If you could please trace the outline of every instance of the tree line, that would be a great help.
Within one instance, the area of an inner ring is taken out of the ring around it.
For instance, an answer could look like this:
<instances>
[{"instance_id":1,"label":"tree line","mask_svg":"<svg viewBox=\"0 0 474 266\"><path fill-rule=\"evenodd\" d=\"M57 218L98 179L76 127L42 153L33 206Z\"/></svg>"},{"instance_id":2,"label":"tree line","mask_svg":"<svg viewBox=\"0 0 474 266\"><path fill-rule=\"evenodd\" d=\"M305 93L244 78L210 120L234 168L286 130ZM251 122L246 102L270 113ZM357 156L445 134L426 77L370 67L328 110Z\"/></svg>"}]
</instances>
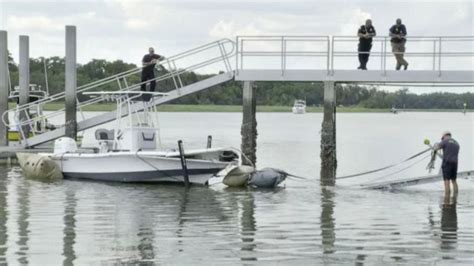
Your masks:
<instances>
[{"instance_id":1,"label":"tree line","mask_svg":"<svg viewBox=\"0 0 474 266\"><path fill-rule=\"evenodd\" d=\"M443 92L437 92L419 95L411 92L406 87L395 92L389 92L381 90L374 86L366 86L354 84L336 84L336 97L338 106L353 106L369 108L389 108L393 107L415 109L462 109L465 102L470 109L474 104L474 93L465 93L459 94ZM308 106L318 106L323 104L323 83L317 82L257 82L257 104L262 105L278 105L287 106L292 105L295 99L305 99ZM53 57L45 58L30 58L30 83L38 85L45 88L46 84L44 66L46 66L50 95L63 91L65 83L65 59L60 57ZM242 83L235 81L230 81L206 90L178 99L173 103L182 104L205 104L228 105L242 105ZM121 60L109 61L101 59L94 59L87 63L77 65L77 81L78 87L137 67L135 64L125 62ZM211 75L203 75L193 72L186 72L181 75L182 84L190 84L209 77ZM9 68L12 87L18 85L18 67L10 56ZM175 89L172 78L157 82L157 90L164 92ZM117 90L118 86L117 82L111 82L100 87L99 90ZM127 78L128 84L135 84L140 82L140 73ZM157 71L156 76L162 76L169 72L165 68Z\"/></svg>"}]
</instances>

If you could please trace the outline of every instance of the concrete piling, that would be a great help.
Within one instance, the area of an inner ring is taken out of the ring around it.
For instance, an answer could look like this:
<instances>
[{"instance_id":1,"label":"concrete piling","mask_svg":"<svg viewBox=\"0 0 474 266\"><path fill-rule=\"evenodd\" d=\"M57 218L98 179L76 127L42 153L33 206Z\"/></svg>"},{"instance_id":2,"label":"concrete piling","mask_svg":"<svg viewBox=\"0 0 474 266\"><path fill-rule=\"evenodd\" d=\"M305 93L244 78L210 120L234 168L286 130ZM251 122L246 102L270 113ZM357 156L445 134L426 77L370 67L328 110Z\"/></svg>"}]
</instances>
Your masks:
<instances>
[{"instance_id":1,"label":"concrete piling","mask_svg":"<svg viewBox=\"0 0 474 266\"><path fill-rule=\"evenodd\" d=\"M75 139L77 138L77 136L76 101L77 101L76 96L77 79L76 66L77 55L76 42L76 26L66 26L66 47L65 70L65 130L66 136Z\"/></svg>"},{"instance_id":2,"label":"concrete piling","mask_svg":"<svg viewBox=\"0 0 474 266\"><path fill-rule=\"evenodd\" d=\"M252 81L243 81L243 121L241 129L242 142L241 147L242 152L251 162L251 163L244 159L243 162L247 165L256 164L256 158L257 136L256 106L256 90Z\"/></svg>"},{"instance_id":3,"label":"concrete piling","mask_svg":"<svg viewBox=\"0 0 474 266\"><path fill-rule=\"evenodd\" d=\"M337 167L336 150L336 100L335 83L332 81L326 81L324 84L324 114L321 133L321 151L320 155L321 161L321 165L320 182L322 186L335 185L336 169Z\"/></svg>"},{"instance_id":4,"label":"concrete piling","mask_svg":"<svg viewBox=\"0 0 474 266\"><path fill-rule=\"evenodd\" d=\"M9 95L8 86L8 79L9 81L8 72L8 40L6 31L0 31L0 117L8 110L8 93ZM8 127L0 120L0 146L8 146ZM8 123L8 115L6 119Z\"/></svg>"},{"instance_id":5,"label":"concrete piling","mask_svg":"<svg viewBox=\"0 0 474 266\"><path fill-rule=\"evenodd\" d=\"M29 37L23 35L19 37L19 42L20 46L19 55L19 99L19 105L23 105L28 104L29 100L30 71L29 52ZM28 110L24 109L26 110L19 112L19 120L22 121L28 120ZM22 126L22 131L23 137L27 138L30 131L29 126Z\"/></svg>"}]
</instances>

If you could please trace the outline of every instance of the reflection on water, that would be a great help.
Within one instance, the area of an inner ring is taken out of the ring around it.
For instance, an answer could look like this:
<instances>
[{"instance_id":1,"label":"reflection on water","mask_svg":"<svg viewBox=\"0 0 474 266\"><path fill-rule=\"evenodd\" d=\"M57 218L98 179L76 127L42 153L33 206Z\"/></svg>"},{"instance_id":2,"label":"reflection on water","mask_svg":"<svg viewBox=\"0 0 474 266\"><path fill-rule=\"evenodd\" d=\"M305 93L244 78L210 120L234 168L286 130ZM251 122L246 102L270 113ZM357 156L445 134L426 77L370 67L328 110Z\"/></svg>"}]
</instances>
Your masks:
<instances>
[{"instance_id":1,"label":"reflection on water","mask_svg":"<svg viewBox=\"0 0 474 266\"><path fill-rule=\"evenodd\" d=\"M161 186L130 184L114 184L74 181L46 184L24 179L17 168L0 167L0 265L33 264L37 265L144 264L216 265L237 264L354 265L377 265L401 263L420 264L472 264L474 205L473 181L466 181L470 187L462 185L458 197L445 200L440 209L439 198L442 193L442 182L430 185L422 189L394 191L378 191L349 188L340 182L335 188L320 188L318 179L320 142L316 134L320 129L321 114L303 115L259 113L259 167L278 167L311 179L305 181L285 180L286 187L275 190L226 189L221 186L203 187ZM457 117L453 114L417 114L384 115L380 114L339 114L338 119L338 172L342 175L386 165L419 151L422 139L440 134L439 124L448 125L465 149L461 149L460 164L466 170L472 168L473 129L465 126L473 120L467 116ZM240 132L241 114L218 113L214 114L166 113L161 118L164 146L175 147L177 135L182 137L189 147L200 148L205 147L207 135L213 135L216 146L240 146ZM411 169L409 176L425 175L427 170L423 167ZM402 127L413 134L392 134ZM85 141L94 139L92 134L86 132ZM362 126L370 127L371 130L353 130ZM276 131L274 125L285 124Z\"/></svg>"},{"instance_id":2,"label":"reflection on water","mask_svg":"<svg viewBox=\"0 0 474 266\"><path fill-rule=\"evenodd\" d=\"M241 217L240 220L240 233L242 242L241 245L241 261L256 261L257 259L255 256L254 249L257 247L255 241L256 228L255 211L255 205L253 195L247 192L240 200Z\"/></svg>"},{"instance_id":3,"label":"reflection on water","mask_svg":"<svg viewBox=\"0 0 474 266\"><path fill-rule=\"evenodd\" d=\"M18 182L17 190L19 211L19 215L17 219L18 227L18 242L17 240L18 249L16 253L18 256L18 263L23 265L28 263L28 256L27 258L28 253L29 227L29 211L30 206L29 189L29 182Z\"/></svg>"},{"instance_id":4,"label":"reflection on water","mask_svg":"<svg viewBox=\"0 0 474 266\"><path fill-rule=\"evenodd\" d=\"M64 215L63 222L64 220L63 239L63 252L62 254L64 257L63 265L72 265L76 258L74 249L74 245L76 241L76 212L77 200L75 196L75 191L71 190L72 189L67 189L65 193L65 204Z\"/></svg>"},{"instance_id":5,"label":"reflection on water","mask_svg":"<svg viewBox=\"0 0 474 266\"><path fill-rule=\"evenodd\" d=\"M334 192L330 188L322 187L321 196L321 214L320 221L321 219L320 225L322 240L322 245L324 254L330 254L335 252L334 247L335 242L336 238L335 229L335 220L333 216L334 212Z\"/></svg>"},{"instance_id":6,"label":"reflection on water","mask_svg":"<svg viewBox=\"0 0 474 266\"><path fill-rule=\"evenodd\" d=\"M7 171L0 169L0 264L6 264L7 242L8 238L7 229L7 218L8 214L7 201Z\"/></svg>"},{"instance_id":7,"label":"reflection on water","mask_svg":"<svg viewBox=\"0 0 474 266\"><path fill-rule=\"evenodd\" d=\"M457 198L458 196L456 192L452 198L450 195L446 195L443 203L441 206L441 242L440 249L444 250L456 249L457 237L458 223L456 206L457 202Z\"/></svg>"}]
</instances>

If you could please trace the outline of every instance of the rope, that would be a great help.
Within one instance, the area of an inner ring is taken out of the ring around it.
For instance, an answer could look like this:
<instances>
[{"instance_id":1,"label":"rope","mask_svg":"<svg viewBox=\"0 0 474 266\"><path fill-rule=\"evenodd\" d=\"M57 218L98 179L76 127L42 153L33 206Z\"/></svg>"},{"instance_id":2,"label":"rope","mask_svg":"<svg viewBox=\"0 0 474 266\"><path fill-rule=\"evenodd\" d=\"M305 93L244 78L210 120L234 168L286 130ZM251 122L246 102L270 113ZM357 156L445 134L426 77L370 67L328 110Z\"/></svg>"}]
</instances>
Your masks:
<instances>
[{"instance_id":1,"label":"rope","mask_svg":"<svg viewBox=\"0 0 474 266\"><path fill-rule=\"evenodd\" d=\"M423 157L415 162L397 171L372 179L365 183L370 183L376 180L382 179L393 175L399 173L412 167L418 164L430 156L431 156L431 154L427 154L429 155Z\"/></svg>"},{"instance_id":2,"label":"rope","mask_svg":"<svg viewBox=\"0 0 474 266\"><path fill-rule=\"evenodd\" d=\"M418 153L398 163L389 165L384 167L368 171L351 175L344 176L340 177L336 177L336 179L343 179L350 178L354 177L361 176L382 171L383 170L389 169L411 160L433 149L431 147Z\"/></svg>"}]
</instances>

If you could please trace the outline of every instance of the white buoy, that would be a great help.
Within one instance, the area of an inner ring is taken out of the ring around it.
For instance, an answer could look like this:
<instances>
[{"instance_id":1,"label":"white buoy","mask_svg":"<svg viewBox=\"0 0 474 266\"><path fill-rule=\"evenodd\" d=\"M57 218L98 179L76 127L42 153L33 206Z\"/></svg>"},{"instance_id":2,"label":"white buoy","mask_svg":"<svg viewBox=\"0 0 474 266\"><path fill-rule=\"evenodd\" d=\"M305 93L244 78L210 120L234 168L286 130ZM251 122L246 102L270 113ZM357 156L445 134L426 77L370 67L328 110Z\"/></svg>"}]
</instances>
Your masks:
<instances>
[{"instance_id":1,"label":"white buoy","mask_svg":"<svg viewBox=\"0 0 474 266\"><path fill-rule=\"evenodd\" d=\"M242 165L234 168L224 177L223 182L226 185L230 187L241 187L246 186L249 179L251 173L255 171L254 167Z\"/></svg>"}]
</instances>

